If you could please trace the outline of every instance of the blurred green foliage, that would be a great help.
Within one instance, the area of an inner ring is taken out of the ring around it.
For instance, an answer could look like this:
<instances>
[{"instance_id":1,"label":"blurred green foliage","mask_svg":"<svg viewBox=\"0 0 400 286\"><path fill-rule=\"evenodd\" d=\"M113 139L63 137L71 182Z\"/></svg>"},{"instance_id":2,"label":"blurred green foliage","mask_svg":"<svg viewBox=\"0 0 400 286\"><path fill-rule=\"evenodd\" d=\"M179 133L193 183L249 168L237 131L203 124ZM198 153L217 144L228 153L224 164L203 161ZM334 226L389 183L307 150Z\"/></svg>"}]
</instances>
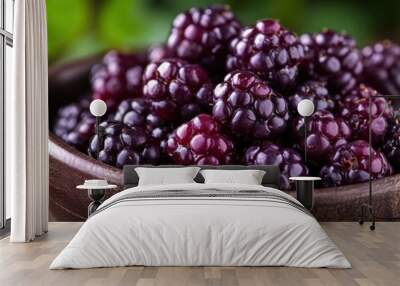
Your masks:
<instances>
[{"instance_id":1,"label":"blurred green foliage","mask_svg":"<svg viewBox=\"0 0 400 286\"><path fill-rule=\"evenodd\" d=\"M162 42L166 39L172 20L177 13L194 6L203 6L219 2L204 0L52 0L47 0L48 32L49 57L51 61L85 56L110 48L125 49L143 47L155 42ZM261 18L278 18L283 24L297 33L310 32L315 32L327 27L346 31L356 38L360 46L364 45L373 41L387 38L400 41L400 0L394 0L358 0L335 0L327 1L305 0L228 0L223 3L230 5L244 25L249 25Z\"/></svg>"}]
</instances>

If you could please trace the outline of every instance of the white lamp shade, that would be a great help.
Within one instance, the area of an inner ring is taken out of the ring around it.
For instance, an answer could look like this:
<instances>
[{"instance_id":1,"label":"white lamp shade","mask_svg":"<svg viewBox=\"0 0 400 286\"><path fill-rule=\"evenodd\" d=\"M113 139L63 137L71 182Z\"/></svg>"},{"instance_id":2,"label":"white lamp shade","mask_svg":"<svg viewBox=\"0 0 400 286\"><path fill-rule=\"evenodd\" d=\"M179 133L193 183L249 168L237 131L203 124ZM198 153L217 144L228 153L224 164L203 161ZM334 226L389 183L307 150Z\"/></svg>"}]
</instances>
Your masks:
<instances>
[{"instance_id":1,"label":"white lamp shade","mask_svg":"<svg viewBox=\"0 0 400 286\"><path fill-rule=\"evenodd\" d=\"M93 116L99 117L103 116L106 112L107 111L107 107L106 103L102 100L98 99L94 100L93 100L90 105L90 111Z\"/></svg>"},{"instance_id":2,"label":"white lamp shade","mask_svg":"<svg viewBox=\"0 0 400 286\"><path fill-rule=\"evenodd\" d=\"M303 99L305 100L301 100L297 106L298 113L303 117L311 116L314 112L314 105L312 101L308 99Z\"/></svg>"}]
</instances>

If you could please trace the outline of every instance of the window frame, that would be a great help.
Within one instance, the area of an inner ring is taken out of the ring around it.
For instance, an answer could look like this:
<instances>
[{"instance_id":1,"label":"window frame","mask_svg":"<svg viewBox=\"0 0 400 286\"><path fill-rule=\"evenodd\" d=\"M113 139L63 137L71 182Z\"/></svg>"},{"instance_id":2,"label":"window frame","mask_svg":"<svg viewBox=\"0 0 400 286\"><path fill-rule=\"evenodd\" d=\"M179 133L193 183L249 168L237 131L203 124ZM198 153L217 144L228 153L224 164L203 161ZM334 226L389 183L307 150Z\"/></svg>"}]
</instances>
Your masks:
<instances>
[{"instance_id":1,"label":"window frame","mask_svg":"<svg viewBox=\"0 0 400 286\"><path fill-rule=\"evenodd\" d=\"M6 16L10 17L10 15L6 15L6 1L11 1L13 6L12 12L14 13L15 0L0 0L0 11L1 15L0 28L0 235L5 232L9 230L10 225L10 221L6 219L6 200L5 177L5 125L5 102L6 84L5 80L6 72L6 46L13 48L13 34L6 30ZM12 18L15 15L11 15Z\"/></svg>"}]
</instances>

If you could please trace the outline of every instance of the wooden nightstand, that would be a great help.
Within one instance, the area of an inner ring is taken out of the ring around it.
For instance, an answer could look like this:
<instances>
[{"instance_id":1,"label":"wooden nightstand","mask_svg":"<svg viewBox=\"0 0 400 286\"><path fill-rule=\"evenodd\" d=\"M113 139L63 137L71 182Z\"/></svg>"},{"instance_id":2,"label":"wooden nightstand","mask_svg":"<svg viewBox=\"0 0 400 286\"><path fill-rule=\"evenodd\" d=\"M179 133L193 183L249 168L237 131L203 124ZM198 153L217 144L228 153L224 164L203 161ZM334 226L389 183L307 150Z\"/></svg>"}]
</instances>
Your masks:
<instances>
[{"instance_id":1,"label":"wooden nightstand","mask_svg":"<svg viewBox=\"0 0 400 286\"><path fill-rule=\"evenodd\" d=\"M80 190L86 190L88 191L88 195L91 200L91 202L88 207L88 217L93 213L94 213L103 201L106 193L106 190L110 189L114 189L118 187L117 185L94 186L84 185L80 185L76 187L76 188Z\"/></svg>"},{"instance_id":2,"label":"wooden nightstand","mask_svg":"<svg viewBox=\"0 0 400 286\"><path fill-rule=\"evenodd\" d=\"M314 181L321 180L321 177L301 176L299 177L290 177L289 180L295 181L296 185L296 188L297 200L303 204L308 210L312 210L313 206Z\"/></svg>"}]
</instances>

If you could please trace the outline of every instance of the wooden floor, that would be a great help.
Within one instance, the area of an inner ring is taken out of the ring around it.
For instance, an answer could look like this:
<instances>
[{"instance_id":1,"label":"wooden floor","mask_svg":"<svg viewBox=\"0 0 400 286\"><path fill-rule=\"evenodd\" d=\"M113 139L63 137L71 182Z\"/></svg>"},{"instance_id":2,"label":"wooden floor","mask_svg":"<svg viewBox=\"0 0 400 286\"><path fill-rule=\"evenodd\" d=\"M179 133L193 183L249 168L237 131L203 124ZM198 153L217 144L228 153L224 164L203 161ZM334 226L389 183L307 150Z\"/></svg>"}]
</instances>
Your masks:
<instances>
[{"instance_id":1,"label":"wooden floor","mask_svg":"<svg viewBox=\"0 0 400 286\"><path fill-rule=\"evenodd\" d=\"M324 228L351 262L354 268L348 270L328 269L311 269L276 267L135 267L80 270L48 270L48 266L54 258L58 254L80 227L81 223L50 223L50 230L47 235L29 244L10 244L7 237L0 241L0 286L35 285L69 286L82 285L133 285L142 286L165 285L169 286L190 285L225 285L229 286L242 285L249 286L274 285L287 285L291 286L304 285L360 285L364 286L377 285L387 286L394 285L400 285L400 222L377 223L377 230L373 233L368 229L368 225L360 226L356 223L341 222L339 223L322 223Z\"/></svg>"}]
</instances>

